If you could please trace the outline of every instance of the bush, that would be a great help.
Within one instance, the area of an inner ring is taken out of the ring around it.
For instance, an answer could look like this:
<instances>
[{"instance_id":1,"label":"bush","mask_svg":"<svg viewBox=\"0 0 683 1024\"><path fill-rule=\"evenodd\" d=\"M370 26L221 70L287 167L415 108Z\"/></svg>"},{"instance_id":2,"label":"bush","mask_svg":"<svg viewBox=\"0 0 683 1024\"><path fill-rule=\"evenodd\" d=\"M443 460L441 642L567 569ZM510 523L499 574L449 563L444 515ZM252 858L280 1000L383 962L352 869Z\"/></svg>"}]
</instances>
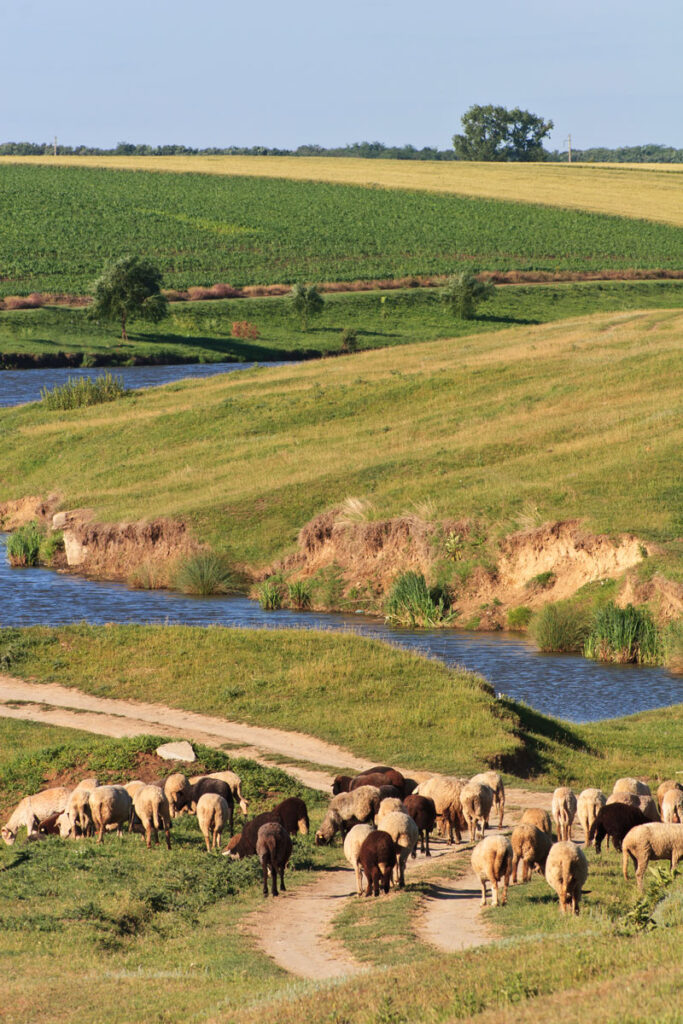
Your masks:
<instances>
[{"instance_id":1,"label":"bush","mask_svg":"<svg viewBox=\"0 0 683 1024\"><path fill-rule=\"evenodd\" d=\"M300 610L310 609L312 596L312 589L309 581L299 580L288 584L288 589L289 599L291 606Z\"/></svg>"},{"instance_id":2,"label":"bush","mask_svg":"<svg viewBox=\"0 0 683 1024\"><path fill-rule=\"evenodd\" d=\"M667 668L674 672L683 674L683 620L679 619L668 623L662 634L663 661Z\"/></svg>"},{"instance_id":3,"label":"bush","mask_svg":"<svg viewBox=\"0 0 683 1024\"><path fill-rule=\"evenodd\" d=\"M57 385L51 390L45 387L41 389L41 403L51 410L66 410L114 401L131 393L125 388L122 378L108 373L94 379L89 377L69 378L66 384L61 386Z\"/></svg>"},{"instance_id":4,"label":"bush","mask_svg":"<svg viewBox=\"0 0 683 1024\"><path fill-rule=\"evenodd\" d=\"M159 567L150 562L144 562L135 569L128 578L128 583L133 589L148 590L152 590L163 589L166 585L166 579L163 570Z\"/></svg>"},{"instance_id":5,"label":"bush","mask_svg":"<svg viewBox=\"0 0 683 1024\"><path fill-rule=\"evenodd\" d=\"M176 588L185 593L206 596L229 593L237 590L237 578L234 572L223 558L210 552L204 552L193 556L181 565L176 574L174 580Z\"/></svg>"},{"instance_id":6,"label":"bush","mask_svg":"<svg viewBox=\"0 0 683 1024\"><path fill-rule=\"evenodd\" d=\"M340 351L345 354L349 354L357 351L358 345L358 339L357 330L350 328L344 328L341 333L341 346Z\"/></svg>"},{"instance_id":7,"label":"bush","mask_svg":"<svg viewBox=\"0 0 683 1024\"><path fill-rule=\"evenodd\" d=\"M17 529L10 537L7 544L7 553L10 564L14 567L26 567L38 565L41 544L44 540L44 534L36 521L32 521Z\"/></svg>"},{"instance_id":8,"label":"bush","mask_svg":"<svg viewBox=\"0 0 683 1024\"><path fill-rule=\"evenodd\" d=\"M260 606L263 610L279 610L282 606L283 593L281 585L278 581L266 580L260 584L257 590L257 595Z\"/></svg>"},{"instance_id":9,"label":"bush","mask_svg":"<svg viewBox=\"0 0 683 1024\"><path fill-rule=\"evenodd\" d=\"M298 283L292 287L290 294L290 300L293 311L299 318L303 330L307 331L310 319L321 314L324 306L324 300L316 285L308 286Z\"/></svg>"},{"instance_id":10,"label":"bush","mask_svg":"<svg viewBox=\"0 0 683 1024\"><path fill-rule=\"evenodd\" d=\"M42 538L39 553L39 563L47 565L51 565L57 554L64 550L63 532L59 531L47 535Z\"/></svg>"},{"instance_id":11,"label":"bush","mask_svg":"<svg viewBox=\"0 0 683 1024\"><path fill-rule=\"evenodd\" d=\"M531 621L530 630L535 641L540 650L546 652L573 652L581 650L588 632L588 623L584 612L569 604L546 604Z\"/></svg>"},{"instance_id":12,"label":"bush","mask_svg":"<svg viewBox=\"0 0 683 1024\"><path fill-rule=\"evenodd\" d=\"M256 325L245 320L232 322L231 333L233 338L242 339L257 340L261 335Z\"/></svg>"},{"instance_id":13,"label":"bush","mask_svg":"<svg viewBox=\"0 0 683 1024\"><path fill-rule=\"evenodd\" d=\"M435 601L435 597L428 588L423 574L412 571L408 571L397 577L388 596L385 607L387 620L395 624L413 626L431 626L449 621L452 616L447 614L447 605L443 594Z\"/></svg>"},{"instance_id":14,"label":"bush","mask_svg":"<svg viewBox=\"0 0 683 1024\"><path fill-rule=\"evenodd\" d=\"M528 606L522 605L508 611L507 616L507 622L509 630L518 631L524 631L528 626L532 617L532 610Z\"/></svg>"},{"instance_id":15,"label":"bush","mask_svg":"<svg viewBox=\"0 0 683 1024\"><path fill-rule=\"evenodd\" d=\"M619 663L635 663L648 665L659 664L663 659L663 646L655 623L647 609L639 609L630 604L621 608L610 602L596 612L584 649L585 656L596 660Z\"/></svg>"},{"instance_id":16,"label":"bush","mask_svg":"<svg viewBox=\"0 0 683 1024\"><path fill-rule=\"evenodd\" d=\"M472 319L480 302L490 299L496 290L492 283L480 281L470 269L450 277L441 292L441 300L458 319Z\"/></svg>"},{"instance_id":17,"label":"bush","mask_svg":"<svg viewBox=\"0 0 683 1024\"><path fill-rule=\"evenodd\" d=\"M526 582L525 586L527 589L538 588L543 590L547 589L553 585L556 579L556 574L552 571L548 571L540 573Z\"/></svg>"}]
</instances>

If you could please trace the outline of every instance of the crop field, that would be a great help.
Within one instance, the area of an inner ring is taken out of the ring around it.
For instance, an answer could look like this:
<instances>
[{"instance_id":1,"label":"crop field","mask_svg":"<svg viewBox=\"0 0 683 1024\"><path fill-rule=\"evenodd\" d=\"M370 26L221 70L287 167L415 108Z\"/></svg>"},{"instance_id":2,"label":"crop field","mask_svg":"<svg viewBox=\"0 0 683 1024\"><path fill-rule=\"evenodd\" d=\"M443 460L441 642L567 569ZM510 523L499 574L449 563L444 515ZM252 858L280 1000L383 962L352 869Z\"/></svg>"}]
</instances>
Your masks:
<instances>
[{"instance_id":1,"label":"crop field","mask_svg":"<svg viewBox=\"0 0 683 1024\"><path fill-rule=\"evenodd\" d=\"M451 272L462 266L493 270L579 271L680 268L683 227L553 207L437 193L251 177L199 174L161 174L76 167L53 167L4 164L0 167L0 294L86 293L108 257L137 252L157 261L168 287L182 288L224 282L237 286L297 281L340 281Z\"/></svg>"},{"instance_id":2,"label":"crop field","mask_svg":"<svg viewBox=\"0 0 683 1024\"><path fill-rule=\"evenodd\" d=\"M347 158L224 156L179 156L157 157L131 156L0 157L0 163L144 170L148 171L279 178L440 192L547 205L663 222L683 226L683 168L679 165L574 164L570 166L556 163L498 163L382 160Z\"/></svg>"}]
</instances>

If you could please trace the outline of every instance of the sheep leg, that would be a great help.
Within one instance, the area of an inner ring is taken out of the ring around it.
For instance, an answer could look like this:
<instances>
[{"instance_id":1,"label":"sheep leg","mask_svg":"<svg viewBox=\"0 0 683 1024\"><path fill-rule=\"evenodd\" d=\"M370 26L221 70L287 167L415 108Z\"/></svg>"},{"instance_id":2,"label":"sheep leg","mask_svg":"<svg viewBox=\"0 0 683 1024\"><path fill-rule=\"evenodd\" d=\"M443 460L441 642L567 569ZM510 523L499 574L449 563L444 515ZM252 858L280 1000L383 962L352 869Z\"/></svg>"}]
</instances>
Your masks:
<instances>
[{"instance_id":1,"label":"sheep leg","mask_svg":"<svg viewBox=\"0 0 683 1024\"><path fill-rule=\"evenodd\" d=\"M168 823L164 829L166 839L167 849L169 850L171 849L170 832L170 823Z\"/></svg>"},{"instance_id":2,"label":"sheep leg","mask_svg":"<svg viewBox=\"0 0 683 1024\"><path fill-rule=\"evenodd\" d=\"M145 829L145 838L147 849L151 849L152 828L149 824Z\"/></svg>"},{"instance_id":3,"label":"sheep leg","mask_svg":"<svg viewBox=\"0 0 683 1024\"><path fill-rule=\"evenodd\" d=\"M209 835L208 830L204 835L205 842L207 850L207 852L211 853L211 849L209 841Z\"/></svg>"},{"instance_id":4,"label":"sheep leg","mask_svg":"<svg viewBox=\"0 0 683 1024\"><path fill-rule=\"evenodd\" d=\"M98 826L97 843L101 844L103 840L104 829L105 827L103 823Z\"/></svg>"},{"instance_id":5,"label":"sheep leg","mask_svg":"<svg viewBox=\"0 0 683 1024\"><path fill-rule=\"evenodd\" d=\"M268 870L267 857L263 856L262 865L263 894L266 899L268 896Z\"/></svg>"},{"instance_id":6,"label":"sheep leg","mask_svg":"<svg viewBox=\"0 0 683 1024\"><path fill-rule=\"evenodd\" d=\"M280 885L281 891L286 891L284 878L285 866L283 863L280 868Z\"/></svg>"},{"instance_id":7,"label":"sheep leg","mask_svg":"<svg viewBox=\"0 0 683 1024\"><path fill-rule=\"evenodd\" d=\"M482 895L481 905L485 907L487 899L486 892L486 883L485 879L480 879L480 883Z\"/></svg>"},{"instance_id":8,"label":"sheep leg","mask_svg":"<svg viewBox=\"0 0 683 1024\"><path fill-rule=\"evenodd\" d=\"M645 873L649 862L649 854L646 853L642 863L638 862L636 873L636 878L638 889L642 891L643 887Z\"/></svg>"}]
</instances>

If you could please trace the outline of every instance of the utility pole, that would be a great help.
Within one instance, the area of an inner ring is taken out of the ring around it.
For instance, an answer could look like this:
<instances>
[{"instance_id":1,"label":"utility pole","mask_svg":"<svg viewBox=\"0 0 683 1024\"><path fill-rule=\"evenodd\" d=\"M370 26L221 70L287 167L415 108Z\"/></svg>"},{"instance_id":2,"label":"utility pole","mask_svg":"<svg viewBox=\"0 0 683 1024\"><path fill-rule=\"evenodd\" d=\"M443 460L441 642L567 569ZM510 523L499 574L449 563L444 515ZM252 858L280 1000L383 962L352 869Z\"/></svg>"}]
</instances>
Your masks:
<instances>
[{"instance_id":1,"label":"utility pole","mask_svg":"<svg viewBox=\"0 0 683 1024\"><path fill-rule=\"evenodd\" d=\"M55 135L54 137L53 154L56 158L57 154L57 136Z\"/></svg>"},{"instance_id":2,"label":"utility pole","mask_svg":"<svg viewBox=\"0 0 683 1024\"><path fill-rule=\"evenodd\" d=\"M567 137L564 141L568 144L568 163L572 162L571 136L569 133Z\"/></svg>"}]
</instances>

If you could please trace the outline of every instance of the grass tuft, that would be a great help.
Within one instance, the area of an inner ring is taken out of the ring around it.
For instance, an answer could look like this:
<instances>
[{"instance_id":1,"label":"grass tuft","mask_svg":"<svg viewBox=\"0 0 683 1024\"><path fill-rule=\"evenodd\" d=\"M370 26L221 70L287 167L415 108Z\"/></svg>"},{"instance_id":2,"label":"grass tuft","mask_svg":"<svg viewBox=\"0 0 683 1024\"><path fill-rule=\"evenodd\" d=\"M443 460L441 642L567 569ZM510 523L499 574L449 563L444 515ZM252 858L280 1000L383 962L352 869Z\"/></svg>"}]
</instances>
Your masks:
<instances>
[{"instance_id":1,"label":"grass tuft","mask_svg":"<svg viewBox=\"0 0 683 1024\"><path fill-rule=\"evenodd\" d=\"M292 607L300 610L304 610L311 607L312 595L312 588L309 581L302 580L298 580L288 584L288 591L289 601Z\"/></svg>"},{"instance_id":2,"label":"grass tuft","mask_svg":"<svg viewBox=\"0 0 683 1024\"><path fill-rule=\"evenodd\" d=\"M630 604L623 608L618 608L612 601L597 610L584 647L584 653L586 657L596 660L618 663L633 663L649 665L660 664L662 660L662 645L659 632L650 613L645 609L637 608Z\"/></svg>"},{"instance_id":3,"label":"grass tuft","mask_svg":"<svg viewBox=\"0 0 683 1024\"><path fill-rule=\"evenodd\" d=\"M282 607L283 599L282 585L278 581L266 580L260 584L257 590L258 599L260 606L263 610L272 611L278 610Z\"/></svg>"},{"instance_id":4,"label":"grass tuft","mask_svg":"<svg viewBox=\"0 0 683 1024\"><path fill-rule=\"evenodd\" d=\"M7 553L10 564L14 567L28 567L38 565L41 546L45 541L44 533L39 527L37 521L32 521L20 527L10 536L7 545Z\"/></svg>"},{"instance_id":5,"label":"grass tuft","mask_svg":"<svg viewBox=\"0 0 683 1024\"><path fill-rule=\"evenodd\" d=\"M532 636L540 650L546 652L574 652L582 649L589 627L585 612L567 603L546 604L530 622Z\"/></svg>"},{"instance_id":6,"label":"grass tuft","mask_svg":"<svg viewBox=\"0 0 683 1024\"><path fill-rule=\"evenodd\" d=\"M121 377L107 373L102 376L94 378L87 377L75 378L70 377L65 385L57 385L51 390L46 387L41 389L41 403L49 410L65 410L111 402L130 394L130 390L125 388Z\"/></svg>"},{"instance_id":7,"label":"grass tuft","mask_svg":"<svg viewBox=\"0 0 683 1024\"><path fill-rule=\"evenodd\" d=\"M398 625L426 627L447 623L451 618L448 609L449 605L445 593L441 590L438 595L428 588L423 574L408 570L397 577L388 596L385 607L387 620Z\"/></svg>"},{"instance_id":8,"label":"grass tuft","mask_svg":"<svg viewBox=\"0 0 683 1024\"><path fill-rule=\"evenodd\" d=\"M206 596L229 593L238 589L238 581L236 575L223 558L210 552L203 552L191 557L180 566L176 573L174 582L176 587L184 593Z\"/></svg>"}]
</instances>

